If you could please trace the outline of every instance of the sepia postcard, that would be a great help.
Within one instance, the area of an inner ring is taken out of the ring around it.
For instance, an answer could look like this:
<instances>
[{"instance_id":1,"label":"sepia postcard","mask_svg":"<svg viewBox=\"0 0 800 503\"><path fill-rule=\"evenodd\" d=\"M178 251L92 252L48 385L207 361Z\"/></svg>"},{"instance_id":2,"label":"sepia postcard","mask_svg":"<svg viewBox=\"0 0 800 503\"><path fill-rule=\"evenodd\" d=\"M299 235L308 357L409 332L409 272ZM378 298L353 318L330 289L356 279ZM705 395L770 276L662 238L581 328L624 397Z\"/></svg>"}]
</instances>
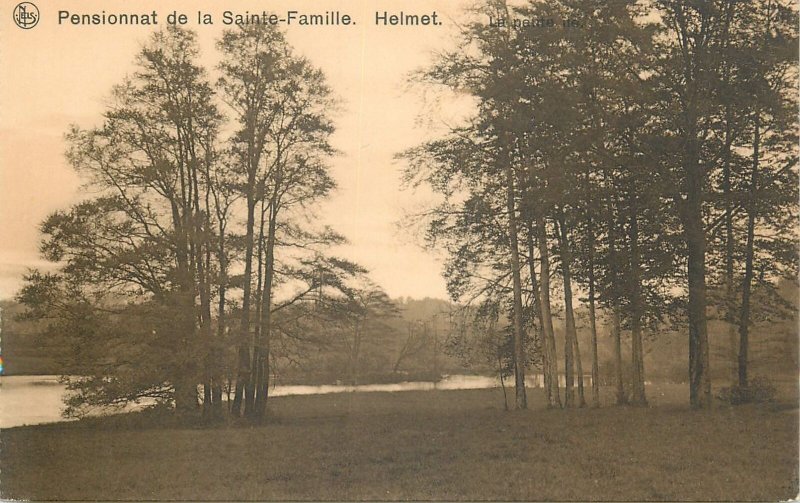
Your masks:
<instances>
[{"instance_id":1,"label":"sepia postcard","mask_svg":"<svg viewBox=\"0 0 800 503\"><path fill-rule=\"evenodd\" d=\"M798 107L800 7L786 0L0 0L0 498L7 501L788 501L800 499L800 343Z\"/></svg>"}]
</instances>

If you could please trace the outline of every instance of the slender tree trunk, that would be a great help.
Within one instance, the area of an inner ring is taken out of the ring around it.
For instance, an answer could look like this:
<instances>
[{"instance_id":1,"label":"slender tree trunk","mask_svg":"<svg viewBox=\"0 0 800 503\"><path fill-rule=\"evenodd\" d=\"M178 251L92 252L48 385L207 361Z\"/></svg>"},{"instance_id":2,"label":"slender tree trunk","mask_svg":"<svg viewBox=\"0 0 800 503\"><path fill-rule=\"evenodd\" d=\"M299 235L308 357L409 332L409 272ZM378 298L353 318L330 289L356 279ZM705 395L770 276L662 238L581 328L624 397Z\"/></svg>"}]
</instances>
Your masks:
<instances>
[{"instance_id":1,"label":"slender tree trunk","mask_svg":"<svg viewBox=\"0 0 800 503\"><path fill-rule=\"evenodd\" d=\"M612 307L612 335L614 347L615 371L616 395L616 405L627 405L627 397L625 391L622 367L621 338L621 319L619 306L615 304Z\"/></svg>"},{"instance_id":2,"label":"slender tree trunk","mask_svg":"<svg viewBox=\"0 0 800 503\"><path fill-rule=\"evenodd\" d=\"M247 384L248 388L248 396L252 398L245 403L245 415L252 417L257 416L256 405L258 384L261 378L259 365L260 357L260 346L259 342L261 337L262 323L262 301L264 277L264 259L265 237L264 233L266 208L264 200L261 198L259 212L259 225L258 230L256 260L257 267L256 276L256 287L253 302L255 307L253 336L252 341L251 371L250 378Z\"/></svg>"},{"instance_id":3,"label":"slender tree trunk","mask_svg":"<svg viewBox=\"0 0 800 503\"><path fill-rule=\"evenodd\" d=\"M545 367L545 380L549 381L552 404L548 402L548 407L553 406L561 407L558 376L556 364L557 359L554 333L553 329L550 298L550 281L549 258L546 227L544 215L537 218L537 232L541 263L540 300L543 338L546 349L545 353L549 355Z\"/></svg>"},{"instance_id":4,"label":"slender tree trunk","mask_svg":"<svg viewBox=\"0 0 800 503\"><path fill-rule=\"evenodd\" d=\"M214 416L214 405L212 389L212 374L215 363L213 359L214 355L213 349L214 345L212 324L210 289L206 289L209 284L210 278L206 277L200 285L201 297L201 321L204 344L205 348L203 392L203 415L210 418ZM204 265L202 273L205 276L206 267Z\"/></svg>"},{"instance_id":5,"label":"slender tree trunk","mask_svg":"<svg viewBox=\"0 0 800 503\"><path fill-rule=\"evenodd\" d=\"M609 238L608 251L611 276L611 296L612 336L614 349L616 388L616 405L622 405L627 403L627 398L624 387L621 344L621 323L619 293L619 268L617 262L616 235L614 219L610 218L608 223L609 227Z\"/></svg>"},{"instance_id":6,"label":"slender tree trunk","mask_svg":"<svg viewBox=\"0 0 800 503\"><path fill-rule=\"evenodd\" d=\"M521 272L518 237L519 226L516 211L516 204L515 173L512 164L512 133L505 131L500 134L500 161L499 165L503 167L506 179L506 206L508 217L508 231L513 289L513 341L515 380L515 408L520 409L527 409L527 399L525 385L525 374L526 360L522 308L523 310ZM506 0L501 0L500 5L503 16L509 21L510 13ZM501 31L506 48L510 48L510 38L508 32Z\"/></svg>"},{"instance_id":7,"label":"slender tree trunk","mask_svg":"<svg viewBox=\"0 0 800 503\"><path fill-rule=\"evenodd\" d=\"M585 396L584 377L579 343L577 337L573 338L574 346L574 355L576 367L578 394L578 406L582 408L587 406Z\"/></svg>"},{"instance_id":8,"label":"slender tree trunk","mask_svg":"<svg viewBox=\"0 0 800 503\"><path fill-rule=\"evenodd\" d=\"M738 381L737 366L738 349L737 344L736 330L737 326L736 319L734 275L734 245L733 218L733 204L731 190L731 169L730 162L731 154L730 150L731 142L731 115L729 104L726 108L726 119L725 150L723 166L723 194L725 209L724 217L725 233L725 309L729 351L729 358L731 381L732 385Z\"/></svg>"},{"instance_id":9,"label":"slender tree trunk","mask_svg":"<svg viewBox=\"0 0 800 503\"><path fill-rule=\"evenodd\" d=\"M711 51L718 51L717 44L710 43L714 30L703 29L695 31L692 27L692 15L685 15L687 7L708 14L708 9L699 5L675 3L674 28L680 38L687 44L681 54L683 99L681 105L679 122L682 159L681 165L683 177L682 193L675 198L682 225L687 251L688 314L689 350L689 386L690 404L693 408L712 407L708 337L706 275L705 259L706 249L706 231L703 219L703 207L708 168L701 161L702 121L699 115L704 107L702 102L710 95L707 83L704 79L712 60L708 58ZM723 25L722 38L727 39L727 27ZM727 40L718 40L724 48Z\"/></svg>"},{"instance_id":10,"label":"slender tree trunk","mask_svg":"<svg viewBox=\"0 0 800 503\"><path fill-rule=\"evenodd\" d=\"M565 407L574 407L574 351L576 344L576 331L572 300L571 275L571 255L568 248L567 237L565 233L566 225L563 209L559 208L556 223L556 229L559 243L562 266L562 274L564 290L565 316Z\"/></svg>"},{"instance_id":11,"label":"slender tree trunk","mask_svg":"<svg viewBox=\"0 0 800 503\"><path fill-rule=\"evenodd\" d=\"M508 229L513 289L513 322L514 332L513 336L515 369L515 408L520 409L527 409L527 400L525 386L525 367L526 363L524 343L522 290L521 277L521 269L518 238L518 222L516 212L516 195L514 170L507 158L505 165L506 185L506 201L508 217Z\"/></svg>"},{"instance_id":12,"label":"slender tree trunk","mask_svg":"<svg viewBox=\"0 0 800 503\"><path fill-rule=\"evenodd\" d=\"M545 340L542 318L541 296L540 285L538 284L535 266L535 256L534 237L536 230L534 223L529 218L526 222L527 229L526 238L529 274L531 286L534 317L538 322L538 337L531 337L532 340L538 339L542 356L542 366L543 386L548 408L554 407L554 402L552 393L551 376L548 370L549 363L553 357L548 352L548 347ZM532 321L531 325L532 330L536 330L536 323Z\"/></svg>"},{"instance_id":13,"label":"slender tree trunk","mask_svg":"<svg viewBox=\"0 0 800 503\"><path fill-rule=\"evenodd\" d=\"M213 233L208 201L208 194L206 194L206 203L205 220L206 236L204 244L205 252L205 280L206 300L204 310L205 316L208 321L206 329L206 371L207 379L205 388L208 389L208 396L210 408L208 414L212 417L216 416L219 408L219 402L220 396L215 396L214 388L216 384L218 361L217 342L212 324L213 320L212 311L212 287L213 279L211 273L212 265L213 246L211 240L211 236Z\"/></svg>"},{"instance_id":14,"label":"slender tree trunk","mask_svg":"<svg viewBox=\"0 0 800 503\"><path fill-rule=\"evenodd\" d=\"M578 406L582 408L587 406L585 395L585 389L584 376L579 343L577 337L573 339L574 345L574 355L576 367L576 374L578 393Z\"/></svg>"},{"instance_id":15,"label":"slender tree trunk","mask_svg":"<svg viewBox=\"0 0 800 503\"><path fill-rule=\"evenodd\" d=\"M226 316L226 296L228 279L227 276L227 258L225 246L225 230L224 225L220 222L219 227L220 237L219 235L218 251L219 275L217 317L217 332L214 346L215 362L212 374L212 397L216 414L221 415L222 411L222 374L220 370L220 363L222 359L222 351L226 330L227 317ZM230 395L230 389L227 394Z\"/></svg>"},{"instance_id":16,"label":"slender tree trunk","mask_svg":"<svg viewBox=\"0 0 800 503\"><path fill-rule=\"evenodd\" d=\"M705 263L706 241L704 225L702 217L703 185L705 178L702 167L699 162L695 135L693 128L688 134L686 177L687 196L683 216L688 255L687 271L688 281L689 355L690 403L694 408L711 407L711 385L709 371L709 353L707 328Z\"/></svg>"},{"instance_id":17,"label":"slender tree trunk","mask_svg":"<svg viewBox=\"0 0 800 503\"><path fill-rule=\"evenodd\" d=\"M270 383L270 360L272 293L272 286L274 278L274 253L277 224L277 210L275 200L270 206L267 236L265 274L262 298L260 339L257 344L259 348L258 372L259 378L257 385L256 406L256 416L262 419L265 415Z\"/></svg>"},{"instance_id":18,"label":"slender tree trunk","mask_svg":"<svg viewBox=\"0 0 800 503\"><path fill-rule=\"evenodd\" d=\"M207 418L213 415L213 401L211 385L212 368L214 364L213 359L213 335L211 310L210 265L211 244L208 238L211 233L209 214L209 187L205 186L204 203L205 213L200 202L200 193L201 189L199 173L201 165L197 157L194 139L196 135L192 132L189 136L189 151L191 161L188 165L188 174L192 189L192 215L191 240L194 252L193 256L197 290L200 301L200 308L199 317L203 348L203 413ZM191 132L191 120L189 126Z\"/></svg>"},{"instance_id":19,"label":"slender tree trunk","mask_svg":"<svg viewBox=\"0 0 800 503\"><path fill-rule=\"evenodd\" d=\"M747 208L747 234L745 262L745 272L742 287L742 303L739 327L738 381L739 388L746 388L748 384L748 362L750 311L751 292L754 264L754 232L757 209L756 204L756 196L760 158L760 112L756 111L754 126L752 168Z\"/></svg>"},{"instance_id":20,"label":"slender tree trunk","mask_svg":"<svg viewBox=\"0 0 800 503\"><path fill-rule=\"evenodd\" d=\"M504 399L504 410L508 411L509 409L507 394L505 383L504 374L504 370L502 364L502 358L498 353L498 368L500 381Z\"/></svg>"},{"instance_id":21,"label":"slender tree trunk","mask_svg":"<svg viewBox=\"0 0 800 503\"><path fill-rule=\"evenodd\" d=\"M595 234L593 219L589 217L587 226L589 253L588 276L589 283L588 288L589 313L591 336L592 362L592 406L596 408L600 407L599 390L599 368L596 319L595 268L594 260Z\"/></svg>"},{"instance_id":22,"label":"slender tree trunk","mask_svg":"<svg viewBox=\"0 0 800 503\"><path fill-rule=\"evenodd\" d=\"M214 156L210 147L212 141L208 139L209 148L206 149L205 176L208 189L206 196L206 211L209 233L209 239L213 234L211 230L211 203L213 199L213 209L217 219L217 236L216 245L213 250L211 244L208 245L209 263L212 252L216 257L218 267L217 284L218 293L217 308L217 329L211 345L211 357L212 363L211 370L212 402L215 417L221 418L223 414L222 404L223 386L223 378L222 374L226 363L223 357L224 340L226 332L226 297L228 282L227 272L226 229L226 222L228 209L222 201L222 186L213 178L211 173L214 162ZM211 267L206 268L210 275ZM212 282L209 277L209 286Z\"/></svg>"},{"instance_id":23,"label":"slender tree trunk","mask_svg":"<svg viewBox=\"0 0 800 503\"><path fill-rule=\"evenodd\" d=\"M643 406L647 404L644 381L644 367L641 322L643 308L641 290L641 270L639 253L638 232L638 221L635 204L631 202L630 206L629 237L630 242L631 294L631 305L630 309L631 325L632 388L631 399L632 404Z\"/></svg>"},{"instance_id":24,"label":"slender tree trunk","mask_svg":"<svg viewBox=\"0 0 800 503\"><path fill-rule=\"evenodd\" d=\"M226 311L227 307L228 273L228 253L225 247L225 224L217 202L217 206L217 210L219 239L217 251L217 261L219 264L219 298L217 302L217 336L214 345L214 353L217 359L212 376L213 383L212 394L215 412L220 415L222 414L222 374L220 371L220 361L222 361L222 350L225 338L225 332L227 328L227 315ZM228 399L230 402L230 388L228 391ZM228 404L229 409L231 404Z\"/></svg>"},{"instance_id":25,"label":"slender tree trunk","mask_svg":"<svg viewBox=\"0 0 800 503\"><path fill-rule=\"evenodd\" d=\"M208 351L207 360L208 386L210 390L211 415L215 418L222 418L222 386L220 369L221 365L220 350L222 346L218 333L215 334L211 324L213 320L212 309L213 300L212 289L215 279L212 275L212 262L215 257L220 271L224 265L217 255L217 244L212 241L214 234L212 215L212 198L214 202L214 209L218 216L221 209L218 204L217 193L210 172L214 163L213 144L213 139L209 136L206 141L204 169L203 173L206 185L205 192L205 209L204 222L206 234L205 239L205 255L206 265L205 270L207 278L206 284L208 300L207 307L207 315L209 322L208 333ZM224 224L221 219L219 224L220 232L219 240L223 240L224 230ZM220 297L224 297L222 284L218 285ZM218 317L218 325L223 323Z\"/></svg>"},{"instance_id":26,"label":"slender tree trunk","mask_svg":"<svg viewBox=\"0 0 800 503\"><path fill-rule=\"evenodd\" d=\"M250 353L250 314L252 267L254 240L255 212L256 200L252 194L248 192L245 246L245 263L241 320L240 321L238 372L233 407L233 412L236 416L240 415L243 401L247 403L252 401L252 396L245 396L247 385L250 379L251 368Z\"/></svg>"},{"instance_id":27,"label":"slender tree trunk","mask_svg":"<svg viewBox=\"0 0 800 503\"><path fill-rule=\"evenodd\" d=\"M571 275L572 263L572 252L570 247L569 236L566 224L566 220L562 208L560 218L561 231L560 236L562 240L562 260L564 265L563 274L565 289L565 303L567 315L567 332L571 332L571 336L573 347L573 359L575 364L578 395L578 406L582 408L586 406L582 361L576 327L572 299ZM568 305L566 302L568 298Z\"/></svg>"},{"instance_id":28,"label":"slender tree trunk","mask_svg":"<svg viewBox=\"0 0 800 503\"><path fill-rule=\"evenodd\" d=\"M189 150L192 137L191 131L185 131L186 124L175 122L178 152L178 178L180 185L180 200L177 212L173 206L173 222L178 240L177 244L176 261L178 265L178 276L180 315L182 365L175 385L176 401L176 410L181 413L193 413L197 406L197 387L203 380L197 364L194 352L197 332L197 312L195 302L195 293L197 286L197 257L195 253L197 246L197 235L195 206L196 172L196 160Z\"/></svg>"}]
</instances>

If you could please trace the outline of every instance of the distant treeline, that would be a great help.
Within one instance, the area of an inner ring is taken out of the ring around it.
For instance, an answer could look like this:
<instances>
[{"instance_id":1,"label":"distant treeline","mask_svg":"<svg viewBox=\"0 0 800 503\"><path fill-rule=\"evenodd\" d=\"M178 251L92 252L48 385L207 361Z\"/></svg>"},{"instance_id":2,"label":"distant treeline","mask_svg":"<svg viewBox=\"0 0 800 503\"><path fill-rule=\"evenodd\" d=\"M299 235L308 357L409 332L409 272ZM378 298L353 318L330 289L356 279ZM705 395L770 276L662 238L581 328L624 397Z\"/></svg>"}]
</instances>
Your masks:
<instances>
[{"instance_id":1,"label":"distant treeline","mask_svg":"<svg viewBox=\"0 0 800 503\"><path fill-rule=\"evenodd\" d=\"M444 300L401 298L392 300L397 309L397 316L389 318L381 329L367 335L363 353L359 359L359 382L363 384L437 380L446 375L462 374L497 375L499 370L495 362L481 358L475 348L487 334L472 333L473 341L463 340L457 320L462 308ZM69 348L62 345L63 339L47 335L38 322L21 320L17 317L26 309L15 301L1 301L3 319L2 355L4 359L4 375L82 375L86 372L71 361ZM276 357L274 366L275 384L347 384L351 382L350 362L345 347L333 338L325 344L310 342L302 353L286 358ZM796 377L798 351L797 316L775 321L765 320L755 323L752 345L753 374L788 381ZM663 331L646 334L644 344L644 355L648 371L648 381L657 382L685 383L686 379L685 361L687 354L684 333L664 327ZM710 326L713 368L717 379L726 383L731 369L725 322L713 321ZM600 325L598 341L600 385L614 385L614 350L610 327L606 323ZM576 314L579 343L589 345L591 337L587 311L580 308ZM784 282L781 288L782 295L790 300L798 298L798 289L793 282ZM556 326L556 340L562 342L564 335L563 328ZM472 344L471 354L465 356L466 344ZM628 364L622 370L629 377L632 370ZM563 316L556 316L557 325L563 325ZM629 361L629 354L626 350L624 361ZM538 365L532 365L533 371L538 370Z\"/></svg>"}]
</instances>

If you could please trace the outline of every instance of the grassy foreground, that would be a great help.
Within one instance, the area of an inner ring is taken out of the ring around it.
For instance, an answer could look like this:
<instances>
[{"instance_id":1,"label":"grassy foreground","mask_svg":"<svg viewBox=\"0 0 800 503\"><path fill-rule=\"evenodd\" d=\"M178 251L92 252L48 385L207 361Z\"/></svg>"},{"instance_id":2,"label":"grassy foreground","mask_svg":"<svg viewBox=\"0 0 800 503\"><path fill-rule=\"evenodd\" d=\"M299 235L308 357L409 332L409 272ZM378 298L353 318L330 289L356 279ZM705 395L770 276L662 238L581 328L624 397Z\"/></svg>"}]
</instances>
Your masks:
<instances>
[{"instance_id":1,"label":"grassy foreground","mask_svg":"<svg viewBox=\"0 0 800 503\"><path fill-rule=\"evenodd\" d=\"M504 412L500 390L483 390L348 394L271 398L271 420L260 427L240 424L209 428L157 425L143 414L3 430L0 493L3 498L25 499L292 500L433 500L786 500L798 495L798 416L796 403L691 411L685 405L684 387L649 387L650 409L607 407L594 410L544 410L540 390L529 390L530 410Z\"/></svg>"}]
</instances>

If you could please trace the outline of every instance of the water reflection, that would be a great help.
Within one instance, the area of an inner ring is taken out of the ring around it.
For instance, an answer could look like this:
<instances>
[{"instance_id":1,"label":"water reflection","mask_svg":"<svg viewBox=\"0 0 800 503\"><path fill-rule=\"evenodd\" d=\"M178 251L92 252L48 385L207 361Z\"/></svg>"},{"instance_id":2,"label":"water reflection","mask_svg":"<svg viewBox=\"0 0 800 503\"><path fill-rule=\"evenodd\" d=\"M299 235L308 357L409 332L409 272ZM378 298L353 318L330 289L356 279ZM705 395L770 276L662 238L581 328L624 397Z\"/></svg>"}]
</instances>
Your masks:
<instances>
[{"instance_id":1,"label":"water reflection","mask_svg":"<svg viewBox=\"0 0 800 503\"><path fill-rule=\"evenodd\" d=\"M63 406L62 401L65 391L65 386L59 383L57 376L2 376L0 380L0 428L5 428L27 424L37 424L64 420L59 413Z\"/></svg>"}]
</instances>

